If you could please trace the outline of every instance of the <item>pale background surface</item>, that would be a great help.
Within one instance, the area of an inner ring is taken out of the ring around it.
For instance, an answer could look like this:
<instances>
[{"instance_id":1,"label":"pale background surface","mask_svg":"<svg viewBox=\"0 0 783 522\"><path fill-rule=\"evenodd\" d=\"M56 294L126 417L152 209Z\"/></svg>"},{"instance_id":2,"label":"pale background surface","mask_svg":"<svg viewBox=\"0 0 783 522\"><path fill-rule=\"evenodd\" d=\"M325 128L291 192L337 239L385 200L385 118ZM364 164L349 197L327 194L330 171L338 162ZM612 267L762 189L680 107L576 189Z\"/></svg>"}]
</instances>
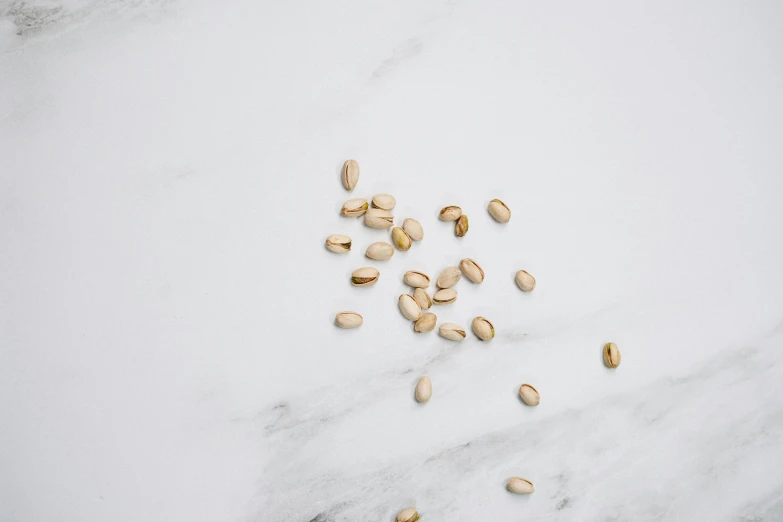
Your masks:
<instances>
[{"instance_id":1,"label":"pale background surface","mask_svg":"<svg viewBox=\"0 0 783 522\"><path fill-rule=\"evenodd\" d=\"M783 520L783 4L776 2L485 2L476 0L377 2L0 1L0 521L392 521L398 509L416 504L425 521ZM468 325L476 314L491 318L499 334L486 346L471 336L458 346L433 334L415 335L395 307L405 269L419 269L432 274L466 256L475 258L488 274L482 286L459 282L457 303L435 310L441 319ZM418 218L426 240L383 264L362 258L365 247L388 236L337 214L343 200L381 192L397 196L396 216ZM469 234L458 240L436 214L446 204L459 204L472 219ZM359 160L363 174L352 196L339 185L339 167L348 156ZM380 283L367 290L348 285L350 271L367 264L381 269ZM354 252L340 257L322 248L325 236L344 232L354 239ZM340 331L331 324L336 311L360 310L366 322L360 330ZM426 372L434 380L434 399L424 408L412 401L413 385ZM514 214L507 227L492 222L484 207L495 196L507 202ZM527 498L505 493L505 479L515 474L531 479L538 491ZM543 395L539 408L524 407L515 396L521 382L534 384ZM602 366L601 345L617 341L624 361L615 372ZM521 267L536 275L538 288L527 296L515 287L512 274Z\"/></svg>"}]
</instances>

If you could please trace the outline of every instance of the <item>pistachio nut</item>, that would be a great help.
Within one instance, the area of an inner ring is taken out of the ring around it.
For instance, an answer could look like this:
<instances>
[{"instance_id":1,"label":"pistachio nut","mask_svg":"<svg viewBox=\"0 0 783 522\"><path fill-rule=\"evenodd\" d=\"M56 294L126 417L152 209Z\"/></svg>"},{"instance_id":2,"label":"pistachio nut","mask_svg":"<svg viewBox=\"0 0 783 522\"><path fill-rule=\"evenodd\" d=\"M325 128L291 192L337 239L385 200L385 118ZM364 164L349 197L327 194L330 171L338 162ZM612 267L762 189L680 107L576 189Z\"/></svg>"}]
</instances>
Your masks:
<instances>
[{"instance_id":1,"label":"pistachio nut","mask_svg":"<svg viewBox=\"0 0 783 522\"><path fill-rule=\"evenodd\" d=\"M384 242L377 242L370 245L367 249L365 254L368 258L381 261L387 260L391 258L394 253L394 249L392 245L388 243Z\"/></svg>"},{"instance_id":2,"label":"pistachio nut","mask_svg":"<svg viewBox=\"0 0 783 522\"><path fill-rule=\"evenodd\" d=\"M394 216L388 211L381 209L368 209L364 215L364 221L365 225L371 228L382 229L393 227Z\"/></svg>"},{"instance_id":3,"label":"pistachio nut","mask_svg":"<svg viewBox=\"0 0 783 522\"><path fill-rule=\"evenodd\" d=\"M432 313L424 313L414 324L414 331L418 333L423 333L431 331L435 328L436 323L437 319L436 315Z\"/></svg>"},{"instance_id":4,"label":"pistachio nut","mask_svg":"<svg viewBox=\"0 0 783 522\"><path fill-rule=\"evenodd\" d=\"M354 286L370 286L376 283L379 277L379 273L377 269L370 267L366 267L355 270L352 274L351 281Z\"/></svg>"},{"instance_id":5,"label":"pistachio nut","mask_svg":"<svg viewBox=\"0 0 783 522\"><path fill-rule=\"evenodd\" d=\"M455 224L455 234L459 237L464 237L468 231L469 227L468 218L465 214L459 217Z\"/></svg>"},{"instance_id":6,"label":"pistachio nut","mask_svg":"<svg viewBox=\"0 0 783 522\"><path fill-rule=\"evenodd\" d=\"M501 200L497 199L493 199L488 206L488 212L497 222L502 223L506 223L510 220L511 214L510 210Z\"/></svg>"},{"instance_id":7,"label":"pistachio nut","mask_svg":"<svg viewBox=\"0 0 783 522\"><path fill-rule=\"evenodd\" d=\"M540 396L538 391L532 386L528 384L522 384L519 389L519 395L527 405L532 406L537 406L540 402Z\"/></svg>"},{"instance_id":8,"label":"pistachio nut","mask_svg":"<svg viewBox=\"0 0 783 522\"><path fill-rule=\"evenodd\" d=\"M430 278L425 274L420 272L414 271L409 271L404 274L404 282L408 285L415 288L427 288L430 284Z\"/></svg>"},{"instance_id":9,"label":"pistachio nut","mask_svg":"<svg viewBox=\"0 0 783 522\"><path fill-rule=\"evenodd\" d=\"M423 376L418 382L415 388L415 398L417 402L421 403L425 403L429 401L432 395L432 384L431 379L427 376Z\"/></svg>"},{"instance_id":10,"label":"pistachio nut","mask_svg":"<svg viewBox=\"0 0 783 522\"><path fill-rule=\"evenodd\" d=\"M348 191L352 191L358 183L360 172L358 162L352 159L348 159L344 164L342 170L342 181L344 186Z\"/></svg>"},{"instance_id":11,"label":"pistachio nut","mask_svg":"<svg viewBox=\"0 0 783 522\"><path fill-rule=\"evenodd\" d=\"M480 316L475 318L472 323L472 328L477 337L478 337L483 341L489 341L493 339L495 335L495 331L494 327L490 321L483 317Z\"/></svg>"},{"instance_id":12,"label":"pistachio nut","mask_svg":"<svg viewBox=\"0 0 783 522\"><path fill-rule=\"evenodd\" d=\"M439 332L441 336L447 339L454 341L462 341L466 336L465 329L458 325L454 323L443 323L439 328Z\"/></svg>"},{"instance_id":13,"label":"pistachio nut","mask_svg":"<svg viewBox=\"0 0 783 522\"><path fill-rule=\"evenodd\" d=\"M414 298L420 306L422 310L428 310L432 305L432 301L430 297L426 291L422 288L415 288L413 295Z\"/></svg>"},{"instance_id":14,"label":"pistachio nut","mask_svg":"<svg viewBox=\"0 0 783 522\"><path fill-rule=\"evenodd\" d=\"M474 283L479 284L483 282L484 278L484 271L474 260L469 258L464 258L460 263L459 267L461 272L470 280Z\"/></svg>"},{"instance_id":15,"label":"pistachio nut","mask_svg":"<svg viewBox=\"0 0 783 522\"><path fill-rule=\"evenodd\" d=\"M454 302L457 298L457 294L456 290L448 288L450 289L443 289L439 290L433 295L432 299L433 303L438 304L448 304Z\"/></svg>"},{"instance_id":16,"label":"pistachio nut","mask_svg":"<svg viewBox=\"0 0 783 522\"><path fill-rule=\"evenodd\" d=\"M355 312L350 312L342 312L337 314L335 320L336 325L340 327L340 328L349 329L357 328L363 324L363 319L361 315Z\"/></svg>"},{"instance_id":17,"label":"pistachio nut","mask_svg":"<svg viewBox=\"0 0 783 522\"><path fill-rule=\"evenodd\" d=\"M363 215L368 209L369 205L366 199L360 198L354 198L356 199L351 199L345 202L340 211L341 215L348 217L358 217Z\"/></svg>"},{"instance_id":18,"label":"pistachio nut","mask_svg":"<svg viewBox=\"0 0 783 522\"><path fill-rule=\"evenodd\" d=\"M520 289L526 292L532 291L536 285L536 281L534 277L524 270L519 270L516 274L515 278L516 282Z\"/></svg>"},{"instance_id":19,"label":"pistachio nut","mask_svg":"<svg viewBox=\"0 0 783 522\"><path fill-rule=\"evenodd\" d=\"M618 367L621 361L621 356L618 348L616 344L612 342L605 344L603 351L603 355L606 366L610 368L614 368Z\"/></svg>"},{"instance_id":20,"label":"pistachio nut","mask_svg":"<svg viewBox=\"0 0 783 522\"><path fill-rule=\"evenodd\" d=\"M396 201L394 197L388 194L378 194L372 197L372 207L385 210L391 210L396 206Z\"/></svg>"},{"instance_id":21,"label":"pistachio nut","mask_svg":"<svg viewBox=\"0 0 783 522\"><path fill-rule=\"evenodd\" d=\"M517 494L531 494L534 492L534 488L533 483L525 479L517 477L514 477L508 480L507 487L508 491Z\"/></svg>"},{"instance_id":22,"label":"pistachio nut","mask_svg":"<svg viewBox=\"0 0 783 522\"><path fill-rule=\"evenodd\" d=\"M407 508L402 511L397 515L396 522L416 522L420 520L419 515L415 508Z\"/></svg>"},{"instance_id":23,"label":"pistachio nut","mask_svg":"<svg viewBox=\"0 0 783 522\"><path fill-rule=\"evenodd\" d=\"M327 237L325 243L327 249L333 252L338 253L346 253L350 251L351 247L351 239L349 236L341 234L334 234Z\"/></svg>"},{"instance_id":24,"label":"pistachio nut","mask_svg":"<svg viewBox=\"0 0 783 522\"><path fill-rule=\"evenodd\" d=\"M423 229L420 223L414 219L410 218L406 218L403 222L402 228L410 236L413 241L419 241L423 239L424 235Z\"/></svg>"},{"instance_id":25,"label":"pistachio nut","mask_svg":"<svg viewBox=\"0 0 783 522\"><path fill-rule=\"evenodd\" d=\"M421 316L421 309L419 305L411 295L407 294L403 294L399 296L398 303L401 312L404 317L409 320L414 321L418 320Z\"/></svg>"},{"instance_id":26,"label":"pistachio nut","mask_svg":"<svg viewBox=\"0 0 783 522\"><path fill-rule=\"evenodd\" d=\"M439 216L441 220L449 222L457 220L462 214L462 209L457 206L448 206L443 208L440 212Z\"/></svg>"},{"instance_id":27,"label":"pistachio nut","mask_svg":"<svg viewBox=\"0 0 783 522\"><path fill-rule=\"evenodd\" d=\"M454 286L460 279L462 274L459 268L454 266L450 266L443 269L439 275L437 279L436 283L439 288L450 288Z\"/></svg>"},{"instance_id":28,"label":"pistachio nut","mask_svg":"<svg viewBox=\"0 0 783 522\"><path fill-rule=\"evenodd\" d=\"M407 251L411 248L412 242L410 237L402 228L398 227L394 227L391 233L392 239L395 245L399 250L403 251Z\"/></svg>"}]
</instances>

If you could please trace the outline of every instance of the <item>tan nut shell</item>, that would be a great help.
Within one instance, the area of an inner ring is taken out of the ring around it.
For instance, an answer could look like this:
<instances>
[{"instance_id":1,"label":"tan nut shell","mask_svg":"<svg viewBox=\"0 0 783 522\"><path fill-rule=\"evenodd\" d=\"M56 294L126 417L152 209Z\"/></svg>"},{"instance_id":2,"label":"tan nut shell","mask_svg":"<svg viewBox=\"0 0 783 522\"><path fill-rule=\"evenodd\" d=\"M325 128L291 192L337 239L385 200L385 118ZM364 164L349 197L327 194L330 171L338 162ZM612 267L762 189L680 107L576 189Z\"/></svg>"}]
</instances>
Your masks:
<instances>
[{"instance_id":1,"label":"tan nut shell","mask_svg":"<svg viewBox=\"0 0 783 522\"><path fill-rule=\"evenodd\" d=\"M348 191L352 191L358 183L360 172L359 166L357 160L349 159L344 164L342 170L342 181L344 186Z\"/></svg>"}]
</instances>

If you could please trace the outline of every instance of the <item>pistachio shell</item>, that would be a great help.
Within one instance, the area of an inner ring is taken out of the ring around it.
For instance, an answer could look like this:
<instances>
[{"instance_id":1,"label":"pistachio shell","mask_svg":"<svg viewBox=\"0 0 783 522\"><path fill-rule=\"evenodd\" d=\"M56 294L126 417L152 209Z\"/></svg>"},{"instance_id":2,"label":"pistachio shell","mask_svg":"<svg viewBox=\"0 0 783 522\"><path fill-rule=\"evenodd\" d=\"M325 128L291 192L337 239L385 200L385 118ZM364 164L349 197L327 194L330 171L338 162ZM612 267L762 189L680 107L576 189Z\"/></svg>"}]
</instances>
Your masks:
<instances>
[{"instance_id":1,"label":"pistachio shell","mask_svg":"<svg viewBox=\"0 0 783 522\"><path fill-rule=\"evenodd\" d=\"M454 323L443 323L439 328L439 332L441 336L447 339L455 341L462 341L466 336L465 329L458 325Z\"/></svg>"},{"instance_id":2,"label":"pistachio shell","mask_svg":"<svg viewBox=\"0 0 783 522\"><path fill-rule=\"evenodd\" d=\"M457 206L448 206L443 208L440 212L439 216L441 220L449 222L457 220L462 214L462 209Z\"/></svg>"},{"instance_id":3,"label":"pistachio shell","mask_svg":"<svg viewBox=\"0 0 783 522\"><path fill-rule=\"evenodd\" d=\"M534 492L534 488L533 484L529 481L525 479L517 477L509 479L507 486L508 491L518 494L531 494Z\"/></svg>"},{"instance_id":4,"label":"pistachio shell","mask_svg":"<svg viewBox=\"0 0 783 522\"><path fill-rule=\"evenodd\" d=\"M387 260L391 258L394 253L394 249L392 245L388 243L384 242L377 242L370 245L367 249L365 254L368 258L381 261Z\"/></svg>"},{"instance_id":5,"label":"pistachio shell","mask_svg":"<svg viewBox=\"0 0 783 522\"><path fill-rule=\"evenodd\" d=\"M333 252L338 253L346 253L350 251L352 242L350 237L346 235L338 234L334 234L327 237L325 243L327 249Z\"/></svg>"},{"instance_id":6,"label":"pistachio shell","mask_svg":"<svg viewBox=\"0 0 783 522\"><path fill-rule=\"evenodd\" d=\"M348 191L352 191L358 183L360 171L358 163L356 160L350 159L345 162L342 169L342 181L344 186Z\"/></svg>"},{"instance_id":7,"label":"pistachio shell","mask_svg":"<svg viewBox=\"0 0 783 522\"><path fill-rule=\"evenodd\" d=\"M527 272L523 270L519 270L516 274L515 278L516 282L520 289L526 292L532 291L536 285L536 281L534 277Z\"/></svg>"},{"instance_id":8,"label":"pistachio shell","mask_svg":"<svg viewBox=\"0 0 783 522\"><path fill-rule=\"evenodd\" d=\"M368 209L364 215L364 221L365 225L371 228L382 229L391 228L393 225L394 216L388 211L380 209Z\"/></svg>"},{"instance_id":9,"label":"pistachio shell","mask_svg":"<svg viewBox=\"0 0 783 522\"><path fill-rule=\"evenodd\" d=\"M414 332L421 333L428 332L434 329L436 325L437 318L435 314L431 313L425 313L414 323Z\"/></svg>"},{"instance_id":10,"label":"pistachio shell","mask_svg":"<svg viewBox=\"0 0 783 522\"><path fill-rule=\"evenodd\" d=\"M439 275L437 279L436 283L439 288L450 288L454 286L460 279L462 274L459 268L454 266L450 266L443 269Z\"/></svg>"},{"instance_id":11,"label":"pistachio shell","mask_svg":"<svg viewBox=\"0 0 783 522\"><path fill-rule=\"evenodd\" d=\"M458 218L455 224L455 234L459 237L464 237L468 231L469 228L468 217L464 214Z\"/></svg>"},{"instance_id":12,"label":"pistachio shell","mask_svg":"<svg viewBox=\"0 0 783 522\"><path fill-rule=\"evenodd\" d=\"M403 229L398 227L394 227L391 234L393 242L398 249L402 251L407 251L411 248L412 242L410 237Z\"/></svg>"},{"instance_id":13,"label":"pistachio shell","mask_svg":"<svg viewBox=\"0 0 783 522\"><path fill-rule=\"evenodd\" d=\"M405 318L416 322L421 316L421 309L419 305L411 295L407 294L403 294L399 296L398 303L401 313Z\"/></svg>"},{"instance_id":14,"label":"pistachio shell","mask_svg":"<svg viewBox=\"0 0 783 522\"><path fill-rule=\"evenodd\" d=\"M429 401L432 395L432 384L431 379L427 376L423 376L418 382L415 389L415 397L417 402L421 403L425 403Z\"/></svg>"},{"instance_id":15,"label":"pistachio shell","mask_svg":"<svg viewBox=\"0 0 783 522\"><path fill-rule=\"evenodd\" d=\"M430 278L425 274L420 272L414 271L409 271L404 274L404 282L408 285L415 288L427 288L430 284Z\"/></svg>"},{"instance_id":16,"label":"pistachio shell","mask_svg":"<svg viewBox=\"0 0 783 522\"><path fill-rule=\"evenodd\" d=\"M477 337L478 337L483 341L489 341L493 339L495 335L495 331L494 327L490 321L483 317L480 316L473 319L472 326L473 330Z\"/></svg>"},{"instance_id":17,"label":"pistachio shell","mask_svg":"<svg viewBox=\"0 0 783 522\"><path fill-rule=\"evenodd\" d=\"M415 508L407 508L400 512L397 516L396 522L416 522L420 520L419 515Z\"/></svg>"},{"instance_id":18,"label":"pistachio shell","mask_svg":"<svg viewBox=\"0 0 783 522\"><path fill-rule=\"evenodd\" d=\"M341 312L336 315L335 322L340 328L348 329L357 328L363 324L363 319L361 315L355 312Z\"/></svg>"},{"instance_id":19,"label":"pistachio shell","mask_svg":"<svg viewBox=\"0 0 783 522\"><path fill-rule=\"evenodd\" d=\"M369 286L375 284L379 277L379 273L377 269L370 267L366 267L355 270L352 274L351 281L354 286Z\"/></svg>"},{"instance_id":20,"label":"pistachio shell","mask_svg":"<svg viewBox=\"0 0 783 522\"><path fill-rule=\"evenodd\" d=\"M456 290L452 289L441 289L434 294L432 298L433 303L438 304L448 304L454 302L457 298L457 294Z\"/></svg>"},{"instance_id":21,"label":"pistachio shell","mask_svg":"<svg viewBox=\"0 0 783 522\"><path fill-rule=\"evenodd\" d=\"M497 199L493 199L488 206L488 212L497 222L502 223L506 223L510 220L511 214L510 210L501 200Z\"/></svg>"},{"instance_id":22,"label":"pistachio shell","mask_svg":"<svg viewBox=\"0 0 783 522\"><path fill-rule=\"evenodd\" d=\"M610 342L604 346L603 355L605 364L610 368L614 368L618 367L621 361L621 356L618 348L615 343Z\"/></svg>"},{"instance_id":23,"label":"pistachio shell","mask_svg":"<svg viewBox=\"0 0 783 522\"><path fill-rule=\"evenodd\" d=\"M388 194L378 194L372 197L372 204L374 208L386 210L391 210L395 207L396 201L394 197Z\"/></svg>"},{"instance_id":24,"label":"pistachio shell","mask_svg":"<svg viewBox=\"0 0 783 522\"><path fill-rule=\"evenodd\" d=\"M532 386L528 384L522 384L519 389L519 394L523 400L527 405L533 406L537 406L540 402L540 396L536 389Z\"/></svg>"},{"instance_id":25,"label":"pistachio shell","mask_svg":"<svg viewBox=\"0 0 783 522\"><path fill-rule=\"evenodd\" d=\"M415 288L413 295L414 298L423 310L429 309L432 305L432 301L430 297L426 291L422 288Z\"/></svg>"},{"instance_id":26,"label":"pistachio shell","mask_svg":"<svg viewBox=\"0 0 783 522\"><path fill-rule=\"evenodd\" d=\"M423 239L424 235L423 229L420 223L414 219L410 218L406 218L403 222L403 230L410 236L413 241L419 241Z\"/></svg>"},{"instance_id":27,"label":"pistachio shell","mask_svg":"<svg viewBox=\"0 0 783 522\"><path fill-rule=\"evenodd\" d=\"M483 282L484 278L484 271L474 260L469 258L464 258L460 263L459 267L461 272L470 280L474 283L479 284Z\"/></svg>"},{"instance_id":28,"label":"pistachio shell","mask_svg":"<svg viewBox=\"0 0 783 522\"><path fill-rule=\"evenodd\" d=\"M368 209L369 205L366 199L360 198L355 198L345 202L340 211L341 215L348 217L358 217L364 214Z\"/></svg>"}]
</instances>

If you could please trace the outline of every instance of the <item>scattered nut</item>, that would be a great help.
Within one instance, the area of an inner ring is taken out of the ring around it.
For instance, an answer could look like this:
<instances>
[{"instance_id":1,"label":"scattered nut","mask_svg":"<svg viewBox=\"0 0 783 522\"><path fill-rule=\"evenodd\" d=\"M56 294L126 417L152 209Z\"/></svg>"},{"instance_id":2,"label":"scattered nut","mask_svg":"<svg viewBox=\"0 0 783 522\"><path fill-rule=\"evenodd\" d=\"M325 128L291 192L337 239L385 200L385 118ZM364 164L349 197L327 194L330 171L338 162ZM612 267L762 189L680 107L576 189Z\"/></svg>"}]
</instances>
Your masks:
<instances>
[{"instance_id":1,"label":"scattered nut","mask_svg":"<svg viewBox=\"0 0 783 522\"><path fill-rule=\"evenodd\" d=\"M394 227L391 234L393 242L398 249L402 251L407 251L411 248L412 242L411 238L403 229L398 227Z\"/></svg>"},{"instance_id":2,"label":"scattered nut","mask_svg":"<svg viewBox=\"0 0 783 522\"><path fill-rule=\"evenodd\" d=\"M618 367L621 361L621 356L618 348L616 344L612 342L605 344L603 352L604 361L607 367L612 368Z\"/></svg>"},{"instance_id":3,"label":"scattered nut","mask_svg":"<svg viewBox=\"0 0 783 522\"><path fill-rule=\"evenodd\" d=\"M392 245L388 243L384 242L377 242L370 245L367 249L365 254L368 258L381 261L387 260L391 258L394 253L394 249Z\"/></svg>"},{"instance_id":4,"label":"scattered nut","mask_svg":"<svg viewBox=\"0 0 783 522\"><path fill-rule=\"evenodd\" d=\"M366 267L355 270L352 274L351 281L354 286L370 286L376 283L379 277L379 273L377 269L370 267Z\"/></svg>"},{"instance_id":5,"label":"scattered nut","mask_svg":"<svg viewBox=\"0 0 783 522\"><path fill-rule=\"evenodd\" d=\"M420 272L414 271L409 271L404 274L404 282L408 285L415 288L427 288L430 284L430 278L425 274Z\"/></svg>"},{"instance_id":6,"label":"scattered nut","mask_svg":"<svg viewBox=\"0 0 783 522\"><path fill-rule=\"evenodd\" d=\"M483 317L479 316L474 319L472 323L472 327L475 334L483 341L489 341L493 339L495 334L495 330L494 327L490 321Z\"/></svg>"},{"instance_id":7,"label":"scattered nut","mask_svg":"<svg viewBox=\"0 0 783 522\"><path fill-rule=\"evenodd\" d=\"M431 313L425 313L414 323L414 331L418 333L424 333L433 330L436 324L437 318L435 314Z\"/></svg>"},{"instance_id":8,"label":"scattered nut","mask_svg":"<svg viewBox=\"0 0 783 522\"><path fill-rule=\"evenodd\" d=\"M348 191L352 191L358 183L360 172L359 166L357 160L350 159L345 162L342 169L342 181L344 186Z\"/></svg>"},{"instance_id":9,"label":"scattered nut","mask_svg":"<svg viewBox=\"0 0 783 522\"><path fill-rule=\"evenodd\" d=\"M484 278L484 272L482 268L473 260L469 258L464 258L460 263L459 267L461 272L470 280L474 283L479 284L483 282Z\"/></svg>"},{"instance_id":10,"label":"scattered nut","mask_svg":"<svg viewBox=\"0 0 783 522\"><path fill-rule=\"evenodd\" d=\"M508 491L517 494L531 494L534 492L534 488L533 483L523 478L515 477L508 480L507 487Z\"/></svg>"},{"instance_id":11,"label":"scattered nut","mask_svg":"<svg viewBox=\"0 0 783 522\"><path fill-rule=\"evenodd\" d=\"M336 315L335 322L340 328L349 329L357 328L363 324L363 319L361 315L355 312L341 312Z\"/></svg>"},{"instance_id":12,"label":"scattered nut","mask_svg":"<svg viewBox=\"0 0 783 522\"><path fill-rule=\"evenodd\" d=\"M460 279L462 274L459 268L452 266L450 266L443 269L439 275L437 279L436 283L439 288L450 288L454 286Z\"/></svg>"},{"instance_id":13,"label":"scattered nut","mask_svg":"<svg viewBox=\"0 0 783 522\"><path fill-rule=\"evenodd\" d=\"M532 386L528 384L522 384L519 389L519 394L525 403L530 406L537 406L540 402L540 396L536 389Z\"/></svg>"},{"instance_id":14,"label":"scattered nut","mask_svg":"<svg viewBox=\"0 0 783 522\"><path fill-rule=\"evenodd\" d=\"M468 231L469 225L467 216L463 214L463 215L459 217L455 224L455 234L459 237L464 237Z\"/></svg>"},{"instance_id":15,"label":"scattered nut","mask_svg":"<svg viewBox=\"0 0 783 522\"><path fill-rule=\"evenodd\" d=\"M441 336L447 339L454 341L462 341L466 336L465 329L458 325L454 323L443 323L439 328L439 332Z\"/></svg>"},{"instance_id":16,"label":"scattered nut","mask_svg":"<svg viewBox=\"0 0 783 522\"><path fill-rule=\"evenodd\" d=\"M373 207L385 210L391 210L396 206L396 201L394 197L388 194L378 194L372 197L372 203Z\"/></svg>"},{"instance_id":17,"label":"scattered nut","mask_svg":"<svg viewBox=\"0 0 783 522\"><path fill-rule=\"evenodd\" d=\"M403 222L402 228L410 236L413 241L419 241L423 239L424 235L423 229L420 223L414 219L410 218L406 218Z\"/></svg>"},{"instance_id":18,"label":"scattered nut","mask_svg":"<svg viewBox=\"0 0 783 522\"><path fill-rule=\"evenodd\" d=\"M443 289L439 290L433 295L432 299L433 303L438 304L446 304L453 303L457 298L457 294L456 290L448 288L450 289Z\"/></svg>"},{"instance_id":19,"label":"scattered nut","mask_svg":"<svg viewBox=\"0 0 783 522\"><path fill-rule=\"evenodd\" d=\"M407 319L413 321L417 321L421 316L421 308L412 296L408 294L401 294L398 300L398 305L403 316Z\"/></svg>"},{"instance_id":20,"label":"scattered nut","mask_svg":"<svg viewBox=\"0 0 783 522\"><path fill-rule=\"evenodd\" d=\"M431 379L427 376L423 376L418 382L415 389L415 397L417 402L421 403L425 403L429 401L432 395L432 384Z\"/></svg>"},{"instance_id":21,"label":"scattered nut","mask_svg":"<svg viewBox=\"0 0 783 522\"><path fill-rule=\"evenodd\" d=\"M364 214L368 210L369 206L368 202L362 198L357 198L346 201L342 207L340 212L343 216L350 217L358 217Z\"/></svg>"},{"instance_id":22,"label":"scattered nut","mask_svg":"<svg viewBox=\"0 0 783 522\"><path fill-rule=\"evenodd\" d=\"M520 289L526 292L530 292L534 289L536 285L536 281L534 277L527 272L523 270L519 270L516 274L515 278L516 282Z\"/></svg>"},{"instance_id":23,"label":"scattered nut","mask_svg":"<svg viewBox=\"0 0 783 522\"><path fill-rule=\"evenodd\" d=\"M497 199L493 199L488 206L488 212L497 222L502 223L506 223L510 220L511 214L510 210L501 200Z\"/></svg>"},{"instance_id":24,"label":"scattered nut","mask_svg":"<svg viewBox=\"0 0 783 522\"><path fill-rule=\"evenodd\" d=\"M439 216L441 220L449 222L457 220L462 214L462 209L457 206L448 206L443 208L440 212Z\"/></svg>"},{"instance_id":25,"label":"scattered nut","mask_svg":"<svg viewBox=\"0 0 783 522\"><path fill-rule=\"evenodd\" d=\"M413 295L414 298L423 310L429 309L432 305L432 301L428 293L422 288L415 288Z\"/></svg>"},{"instance_id":26,"label":"scattered nut","mask_svg":"<svg viewBox=\"0 0 783 522\"><path fill-rule=\"evenodd\" d=\"M327 249L333 252L338 253L346 253L350 251L352 242L350 237L346 235L338 234L334 234L327 237L325 243Z\"/></svg>"},{"instance_id":27,"label":"scattered nut","mask_svg":"<svg viewBox=\"0 0 783 522\"><path fill-rule=\"evenodd\" d=\"M394 216L388 211L380 209L368 209L364 215L364 221L365 225L371 228L382 229L393 227Z\"/></svg>"},{"instance_id":28,"label":"scattered nut","mask_svg":"<svg viewBox=\"0 0 783 522\"><path fill-rule=\"evenodd\" d=\"M419 515L415 508L407 508L400 512L397 516L396 522L416 522L420 520Z\"/></svg>"}]
</instances>

